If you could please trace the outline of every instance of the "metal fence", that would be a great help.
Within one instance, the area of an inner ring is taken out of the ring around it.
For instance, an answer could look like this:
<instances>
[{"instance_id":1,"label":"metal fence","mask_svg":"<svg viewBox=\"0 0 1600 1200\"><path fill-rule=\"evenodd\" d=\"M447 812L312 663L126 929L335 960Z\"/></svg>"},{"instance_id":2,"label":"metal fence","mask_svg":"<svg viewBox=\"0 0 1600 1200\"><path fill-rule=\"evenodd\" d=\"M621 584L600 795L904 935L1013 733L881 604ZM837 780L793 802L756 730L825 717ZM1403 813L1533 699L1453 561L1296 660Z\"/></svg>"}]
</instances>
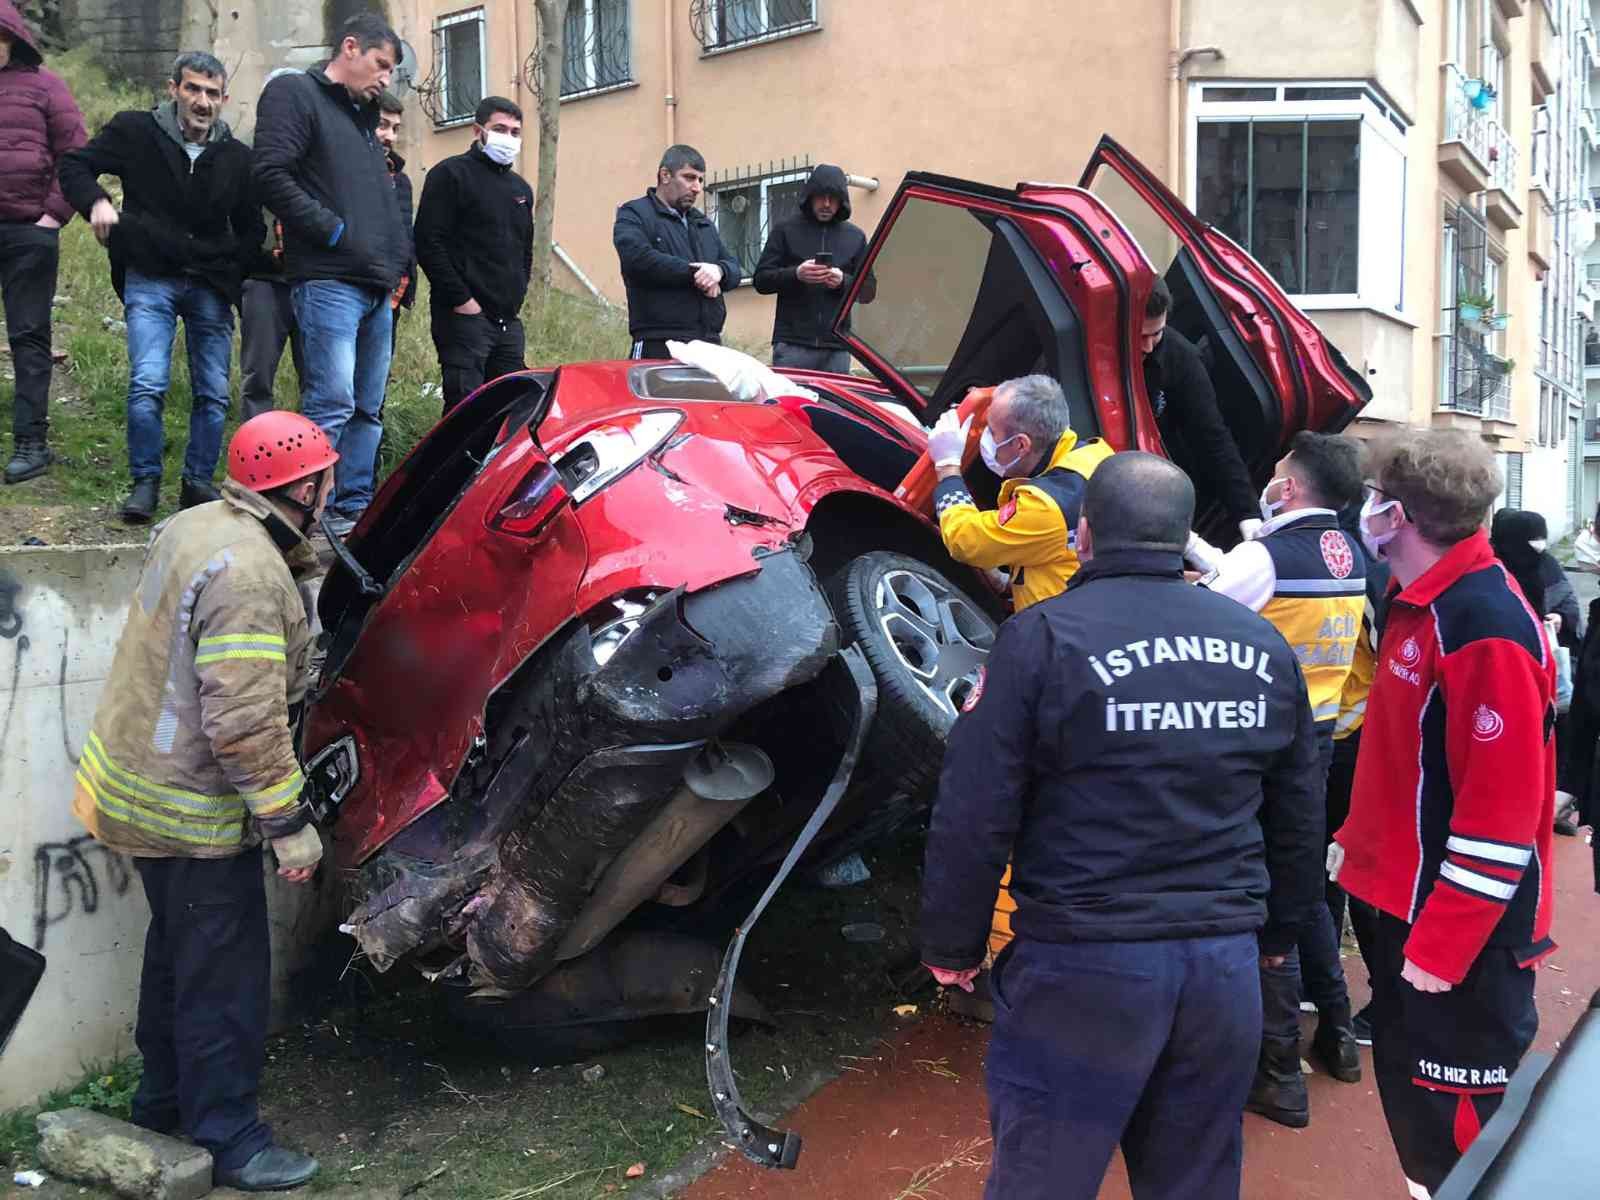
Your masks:
<instances>
[{"instance_id":1,"label":"metal fence","mask_svg":"<svg viewBox=\"0 0 1600 1200\"><path fill-rule=\"evenodd\" d=\"M807 28L817 23L817 0L691 0L689 14L692 31L705 50L714 50L756 41Z\"/></svg>"},{"instance_id":2,"label":"metal fence","mask_svg":"<svg viewBox=\"0 0 1600 1200\"><path fill-rule=\"evenodd\" d=\"M800 201L813 164L809 156L747 166L713 175L708 179L705 192L707 213L716 224L725 243L739 262L745 279L752 276L763 248L773 227L798 213Z\"/></svg>"},{"instance_id":3,"label":"metal fence","mask_svg":"<svg viewBox=\"0 0 1600 1200\"><path fill-rule=\"evenodd\" d=\"M629 0L571 0L564 31L564 55L561 96L570 97L631 83L631 53L629 19Z\"/></svg>"}]
</instances>

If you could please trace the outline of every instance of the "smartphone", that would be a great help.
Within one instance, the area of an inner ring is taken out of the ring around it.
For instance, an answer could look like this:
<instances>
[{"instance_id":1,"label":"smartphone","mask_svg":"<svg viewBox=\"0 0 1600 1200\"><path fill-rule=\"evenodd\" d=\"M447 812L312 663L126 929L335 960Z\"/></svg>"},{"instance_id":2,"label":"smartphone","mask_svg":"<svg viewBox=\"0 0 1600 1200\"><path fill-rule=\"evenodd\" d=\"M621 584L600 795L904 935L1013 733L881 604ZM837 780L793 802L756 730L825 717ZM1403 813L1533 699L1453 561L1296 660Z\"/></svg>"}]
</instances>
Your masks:
<instances>
[{"instance_id":1,"label":"smartphone","mask_svg":"<svg viewBox=\"0 0 1600 1200\"><path fill-rule=\"evenodd\" d=\"M833 256L831 252L825 251L820 251L811 256L812 260L818 265L831 267L833 263Z\"/></svg>"}]
</instances>

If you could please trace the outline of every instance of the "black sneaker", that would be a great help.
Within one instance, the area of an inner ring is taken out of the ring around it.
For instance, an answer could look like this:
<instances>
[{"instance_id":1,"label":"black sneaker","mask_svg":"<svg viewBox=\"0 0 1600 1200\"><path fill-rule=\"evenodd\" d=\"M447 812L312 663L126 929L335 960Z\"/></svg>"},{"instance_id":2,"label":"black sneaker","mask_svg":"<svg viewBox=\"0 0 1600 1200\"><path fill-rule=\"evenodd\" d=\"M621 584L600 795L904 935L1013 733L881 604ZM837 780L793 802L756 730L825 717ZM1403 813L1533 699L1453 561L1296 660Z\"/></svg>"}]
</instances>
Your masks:
<instances>
[{"instance_id":1,"label":"black sneaker","mask_svg":"<svg viewBox=\"0 0 1600 1200\"><path fill-rule=\"evenodd\" d=\"M1372 1029L1370 1021L1370 1004L1352 1018L1351 1026L1357 1045L1369 1047L1372 1045Z\"/></svg>"},{"instance_id":2,"label":"black sneaker","mask_svg":"<svg viewBox=\"0 0 1600 1200\"><path fill-rule=\"evenodd\" d=\"M1357 1083L1363 1078L1358 1044L1351 1028L1349 1024L1342 1026L1325 1021L1319 1025L1310 1048L1310 1058L1324 1067L1329 1075L1345 1083Z\"/></svg>"},{"instance_id":3,"label":"black sneaker","mask_svg":"<svg viewBox=\"0 0 1600 1200\"><path fill-rule=\"evenodd\" d=\"M135 480L132 489L123 503L120 512L121 519L128 525L144 525L150 523L159 504L160 482L159 478L144 478Z\"/></svg>"},{"instance_id":4,"label":"black sneaker","mask_svg":"<svg viewBox=\"0 0 1600 1200\"><path fill-rule=\"evenodd\" d=\"M1298 1047L1294 1045L1279 1046L1263 1043L1258 1069L1244 1108L1290 1128L1305 1128L1310 1122L1308 1090L1301 1071Z\"/></svg>"},{"instance_id":5,"label":"black sneaker","mask_svg":"<svg viewBox=\"0 0 1600 1200\"><path fill-rule=\"evenodd\" d=\"M13 454L4 471L5 484L15 484L34 478L45 473L53 461L53 456L44 437L26 436L16 436Z\"/></svg>"}]
</instances>

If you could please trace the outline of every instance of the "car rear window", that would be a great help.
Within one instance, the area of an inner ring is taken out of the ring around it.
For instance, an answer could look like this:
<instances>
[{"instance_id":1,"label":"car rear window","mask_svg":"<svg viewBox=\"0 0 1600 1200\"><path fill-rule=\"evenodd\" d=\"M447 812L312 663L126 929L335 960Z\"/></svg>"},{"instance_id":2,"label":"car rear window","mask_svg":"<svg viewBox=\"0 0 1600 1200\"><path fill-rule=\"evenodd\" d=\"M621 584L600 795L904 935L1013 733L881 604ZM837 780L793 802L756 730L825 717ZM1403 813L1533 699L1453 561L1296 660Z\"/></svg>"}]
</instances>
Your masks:
<instances>
[{"instance_id":1,"label":"car rear window","mask_svg":"<svg viewBox=\"0 0 1600 1200\"><path fill-rule=\"evenodd\" d=\"M669 401L706 401L722 403L737 403L741 401L712 375L702 369L679 364L658 364L636 367L630 370L628 378L631 391L640 398Z\"/></svg>"}]
</instances>

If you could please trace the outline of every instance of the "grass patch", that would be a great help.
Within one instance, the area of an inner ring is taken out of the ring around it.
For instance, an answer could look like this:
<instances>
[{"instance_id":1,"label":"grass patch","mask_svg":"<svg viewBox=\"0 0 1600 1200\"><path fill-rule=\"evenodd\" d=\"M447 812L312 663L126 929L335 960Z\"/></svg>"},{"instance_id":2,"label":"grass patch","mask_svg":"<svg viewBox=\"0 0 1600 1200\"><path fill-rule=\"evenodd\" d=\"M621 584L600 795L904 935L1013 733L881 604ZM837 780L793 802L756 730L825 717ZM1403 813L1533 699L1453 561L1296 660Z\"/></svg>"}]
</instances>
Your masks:
<instances>
[{"instance_id":1,"label":"grass patch","mask_svg":"<svg viewBox=\"0 0 1600 1200\"><path fill-rule=\"evenodd\" d=\"M63 230L53 336L56 350L68 356L55 370L50 409L50 441L59 461L44 478L0 490L0 545L33 532L51 542L144 539L142 531L127 532L115 519L115 510L127 490L126 407L128 360L122 305L112 289L108 258L85 221L76 218ZM386 427L378 468L380 480L438 420L441 404L437 360L429 331L427 279L421 279L415 308L402 316L384 415ZM548 303L537 309L530 303L523 310L530 366L625 357L629 346L625 313L564 292L553 292ZM113 79L82 49L51 57L50 66L68 80L92 135L118 111L151 107L155 93ZM165 411L164 493L161 516L174 509L185 447L191 394L183 337L179 332ZM274 385L277 406L298 409L298 384L287 352ZM0 373L0 404L9 410L14 384L8 359ZM38 522L37 509L77 509L76 520ZM236 347L231 385L234 407L225 436L235 429L240 380ZM116 198L115 182L102 181Z\"/></svg>"},{"instance_id":2,"label":"grass patch","mask_svg":"<svg viewBox=\"0 0 1600 1200\"><path fill-rule=\"evenodd\" d=\"M32 1107L0 1113L0 1162L9 1171L34 1165L38 1139L35 1119L39 1113L72 1107L89 1109L126 1120L131 1113L131 1101L140 1079L143 1064L136 1055L111 1062L91 1065L82 1079L74 1085L51 1092Z\"/></svg>"}]
</instances>

